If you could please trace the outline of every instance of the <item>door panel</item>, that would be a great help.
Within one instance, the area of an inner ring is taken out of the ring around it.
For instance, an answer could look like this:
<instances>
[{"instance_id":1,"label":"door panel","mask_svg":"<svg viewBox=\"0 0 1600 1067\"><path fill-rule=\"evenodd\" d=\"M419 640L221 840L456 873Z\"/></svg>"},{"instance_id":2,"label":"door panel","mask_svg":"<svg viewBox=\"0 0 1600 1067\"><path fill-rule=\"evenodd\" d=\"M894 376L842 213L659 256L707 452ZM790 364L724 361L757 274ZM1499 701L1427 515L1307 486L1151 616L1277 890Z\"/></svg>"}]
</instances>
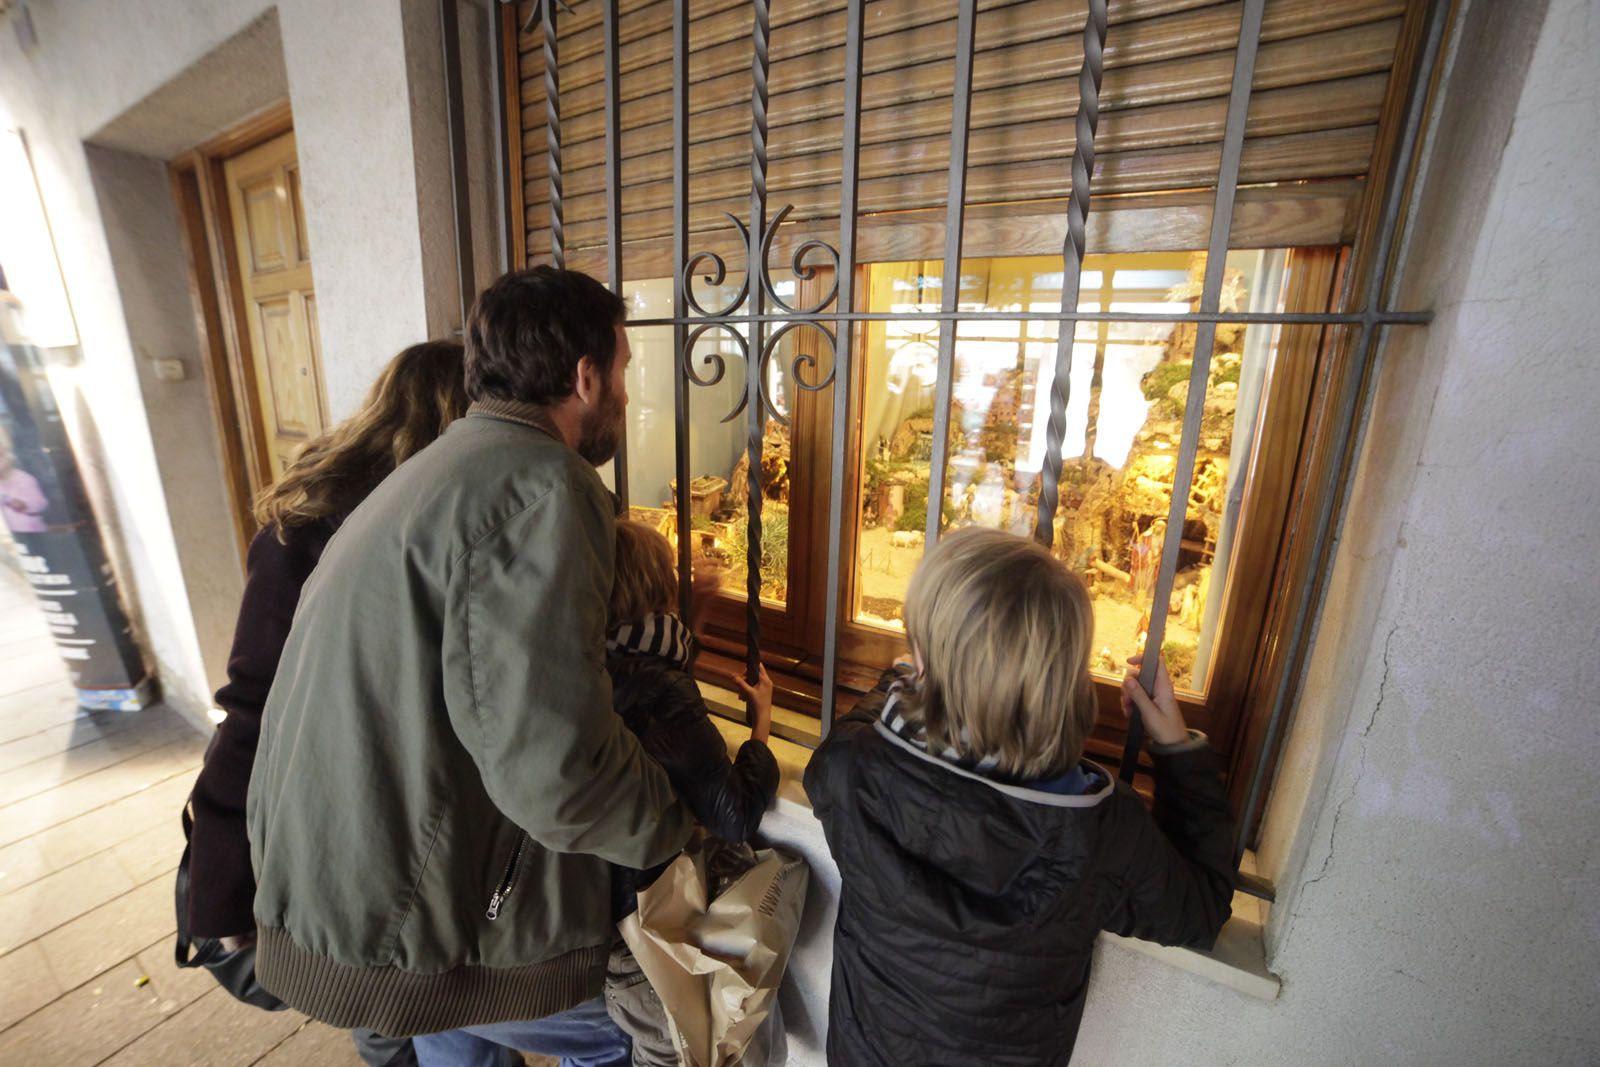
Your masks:
<instances>
[{"instance_id":1,"label":"door panel","mask_svg":"<svg viewBox=\"0 0 1600 1067\"><path fill-rule=\"evenodd\" d=\"M306 237L293 132L273 139L228 160L224 167L243 303L248 310L247 364L254 381L252 430L270 464L270 478L277 479L303 443L320 433L327 422L309 247Z\"/></svg>"},{"instance_id":2,"label":"door panel","mask_svg":"<svg viewBox=\"0 0 1600 1067\"><path fill-rule=\"evenodd\" d=\"M239 188L244 203L247 238L246 244L250 252L251 272L257 274L280 270L288 265L284 252L284 242L279 223L278 193L274 175L268 174Z\"/></svg>"},{"instance_id":3,"label":"door panel","mask_svg":"<svg viewBox=\"0 0 1600 1067\"><path fill-rule=\"evenodd\" d=\"M270 428L279 438L306 439L316 433L320 423L316 393L311 378L312 371L309 346L305 342L305 327L295 308L296 298L291 295L262 302L258 306L264 349L263 366L269 382L274 422Z\"/></svg>"}]
</instances>

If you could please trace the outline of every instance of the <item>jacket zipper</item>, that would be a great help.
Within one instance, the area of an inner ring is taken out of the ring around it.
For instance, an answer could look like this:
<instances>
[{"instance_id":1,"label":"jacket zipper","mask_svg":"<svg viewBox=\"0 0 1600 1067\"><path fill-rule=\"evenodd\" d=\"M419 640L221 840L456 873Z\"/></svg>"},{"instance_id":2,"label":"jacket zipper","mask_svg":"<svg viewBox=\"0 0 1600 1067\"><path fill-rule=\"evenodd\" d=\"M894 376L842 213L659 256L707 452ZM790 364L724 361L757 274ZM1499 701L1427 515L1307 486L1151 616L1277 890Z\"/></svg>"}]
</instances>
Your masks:
<instances>
[{"instance_id":1,"label":"jacket zipper","mask_svg":"<svg viewBox=\"0 0 1600 1067\"><path fill-rule=\"evenodd\" d=\"M525 832L519 835L518 841L500 882L490 900L486 913L486 918L492 921L497 919L502 904L512 891L518 871L519 863L528 839Z\"/></svg>"}]
</instances>

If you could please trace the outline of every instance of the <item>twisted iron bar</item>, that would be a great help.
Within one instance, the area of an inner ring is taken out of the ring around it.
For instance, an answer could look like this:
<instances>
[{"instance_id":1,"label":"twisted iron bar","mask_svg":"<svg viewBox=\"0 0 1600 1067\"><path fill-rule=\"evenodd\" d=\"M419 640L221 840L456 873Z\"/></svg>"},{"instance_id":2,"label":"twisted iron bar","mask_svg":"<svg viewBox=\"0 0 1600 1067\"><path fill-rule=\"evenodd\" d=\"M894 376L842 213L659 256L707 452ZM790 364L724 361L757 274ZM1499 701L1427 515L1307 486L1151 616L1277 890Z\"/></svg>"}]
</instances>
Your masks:
<instances>
[{"instance_id":1,"label":"twisted iron bar","mask_svg":"<svg viewBox=\"0 0 1600 1067\"><path fill-rule=\"evenodd\" d=\"M557 0L542 0L542 30L546 103L547 139L547 156L549 176L549 201L551 232L552 260L556 267L563 268L565 264L560 112L559 70L556 13Z\"/></svg>"},{"instance_id":2,"label":"twisted iron bar","mask_svg":"<svg viewBox=\"0 0 1600 1067\"><path fill-rule=\"evenodd\" d=\"M1061 310L1064 314L1076 313L1086 246L1086 228L1094 163L1094 140L1098 123L1107 21L1107 0L1089 0L1088 16L1083 34L1083 58L1079 81L1079 93L1066 240L1063 253L1064 265ZM1054 519L1059 503L1059 485L1076 326L1076 321L1063 318L1059 324L1055 372L1051 387L1049 420L1047 424L1045 454L1036 518L1035 539L1048 548L1053 543Z\"/></svg>"},{"instance_id":3,"label":"twisted iron bar","mask_svg":"<svg viewBox=\"0 0 1600 1067\"><path fill-rule=\"evenodd\" d=\"M770 17L768 0L752 0L753 16L752 48L752 110L751 205L746 282L750 312L763 313L763 284L749 285L752 268L759 282L765 271L764 256L767 206L769 58ZM753 686L759 678L761 630L760 607L761 567L763 551L761 466L764 452L765 406L762 402L761 360L747 358L747 398L748 405L747 450L747 611L747 679ZM764 323L750 323L750 346L758 353L763 352Z\"/></svg>"},{"instance_id":4,"label":"twisted iron bar","mask_svg":"<svg viewBox=\"0 0 1600 1067\"><path fill-rule=\"evenodd\" d=\"M542 3L536 3L528 18L521 24L520 33L525 35L530 31L535 23L542 19ZM562 10L570 15L575 13L573 8L563 0L556 0Z\"/></svg>"},{"instance_id":5,"label":"twisted iron bar","mask_svg":"<svg viewBox=\"0 0 1600 1067\"><path fill-rule=\"evenodd\" d=\"M752 203L760 206L762 215L767 201L769 65L770 16L768 0L752 0L753 19L752 44L752 157L751 161ZM764 224L764 218L753 217L752 224L760 229Z\"/></svg>"}]
</instances>

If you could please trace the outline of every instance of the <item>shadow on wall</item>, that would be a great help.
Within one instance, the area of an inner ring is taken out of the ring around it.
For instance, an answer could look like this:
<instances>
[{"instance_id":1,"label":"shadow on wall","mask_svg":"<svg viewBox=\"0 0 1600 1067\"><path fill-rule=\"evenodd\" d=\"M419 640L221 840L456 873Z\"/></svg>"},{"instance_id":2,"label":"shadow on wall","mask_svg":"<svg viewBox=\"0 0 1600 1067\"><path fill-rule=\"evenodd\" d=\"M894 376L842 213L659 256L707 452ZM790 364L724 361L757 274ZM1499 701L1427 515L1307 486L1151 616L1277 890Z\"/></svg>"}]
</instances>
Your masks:
<instances>
[{"instance_id":1,"label":"shadow on wall","mask_svg":"<svg viewBox=\"0 0 1600 1067\"><path fill-rule=\"evenodd\" d=\"M206 688L214 691L224 682L233 626L243 588L243 572L223 468L186 262L166 163L140 155L89 144L86 152L134 361L142 401L205 674ZM156 360L183 368L183 377L174 381L155 374Z\"/></svg>"}]
</instances>

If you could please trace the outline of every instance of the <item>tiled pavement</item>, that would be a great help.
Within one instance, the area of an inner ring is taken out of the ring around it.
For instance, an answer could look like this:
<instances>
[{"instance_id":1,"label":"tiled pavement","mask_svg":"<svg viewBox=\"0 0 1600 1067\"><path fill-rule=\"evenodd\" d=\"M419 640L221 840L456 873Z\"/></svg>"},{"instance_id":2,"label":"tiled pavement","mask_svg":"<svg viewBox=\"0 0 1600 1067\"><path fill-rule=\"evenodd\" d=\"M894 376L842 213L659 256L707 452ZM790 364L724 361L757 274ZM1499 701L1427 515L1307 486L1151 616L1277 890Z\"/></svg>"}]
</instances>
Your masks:
<instances>
[{"instance_id":1,"label":"tiled pavement","mask_svg":"<svg viewBox=\"0 0 1600 1067\"><path fill-rule=\"evenodd\" d=\"M204 972L180 971L173 963L173 874L183 847L178 814L199 766L206 739L176 713L162 706L136 713L80 712L29 589L0 561L0 1064L21 1067L131 1065L359 1065L348 1035L292 1012L266 1013L231 1000Z\"/></svg>"},{"instance_id":2,"label":"tiled pavement","mask_svg":"<svg viewBox=\"0 0 1600 1067\"><path fill-rule=\"evenodd\" d=\"M205 972L175 967L173 877L183 847L180 812L200 765L206 737L177 713L161 706L137 713L81 712L29 588L0 558L0 1067L109 1066L121 1067L343 1067L361 1064L347 1034L291 1011L268 1013L233 1001ZM556 1061L528 1055L528 1067L554 1067Z\"/></svg>"}]
</instances>

